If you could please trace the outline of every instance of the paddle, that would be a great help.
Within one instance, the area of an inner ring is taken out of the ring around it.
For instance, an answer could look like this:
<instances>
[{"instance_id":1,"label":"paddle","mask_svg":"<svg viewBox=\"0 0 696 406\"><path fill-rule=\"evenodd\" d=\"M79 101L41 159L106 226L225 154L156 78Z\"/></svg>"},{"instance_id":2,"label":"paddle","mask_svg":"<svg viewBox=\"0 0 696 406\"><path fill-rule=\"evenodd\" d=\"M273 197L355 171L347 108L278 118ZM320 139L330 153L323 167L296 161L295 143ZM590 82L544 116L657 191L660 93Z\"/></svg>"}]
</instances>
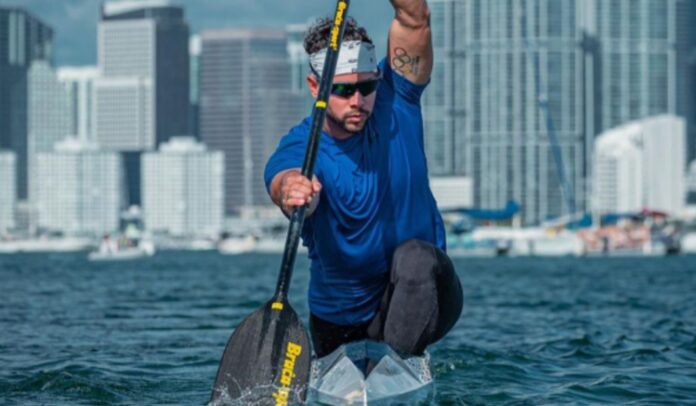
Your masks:
<instances>
[{"instance_id":1,"label":"paddle","mask_svg":"<svg viewBox=\"0 0 696 406\"><path fill-rule=\"evenodd\" d=\"M220 363L211 397L212 403L238 402L244 404L274 404L278 406L304 401L309 379L311 356L310 342L306 331L298 316L287 301L287 296L301 231L307 207L303 206L295 209L292 213L275 294L272 299L245 319L237 328L229 339ZM335 11L331 36L317 98L312 114L310 137L301 174L311 180L318 148L321 130L323 126L330 89L332 85L340 44L342 40L349 0L339 0Z\"/></svg>"}]
</instances>

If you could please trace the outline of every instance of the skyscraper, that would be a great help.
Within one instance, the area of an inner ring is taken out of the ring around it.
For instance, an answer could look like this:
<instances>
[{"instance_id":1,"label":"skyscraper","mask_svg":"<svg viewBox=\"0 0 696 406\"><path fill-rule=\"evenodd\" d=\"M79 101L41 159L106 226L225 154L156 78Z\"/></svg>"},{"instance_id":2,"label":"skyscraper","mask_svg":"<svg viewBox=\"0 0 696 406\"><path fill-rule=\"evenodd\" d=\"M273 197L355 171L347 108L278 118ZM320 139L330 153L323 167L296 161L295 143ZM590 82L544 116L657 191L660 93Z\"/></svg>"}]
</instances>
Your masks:
<instances>
[{"instance_id":1,"label":"skyscraper","mask_svg":"<svg viewBox=\"0 0 696 406\"><path fill-rule=\"evenodd\" d=\"M424 94L422 99L424 126L426 130L425 140L426 152L429 159L429 171L431 175L453 175L465 172L465 166L462 157L465 148L464 141L465 116L464 112L466 89L464 38L465 2L453 0L433 0L429 2L431 13L434 54L434 63L431 82Z\"/></svg>"},{"instance_id":2,"label":"skyscraper","mask_svg":"<svg viewBox=\"0 0 696 406\"><path fill-rule=\"evenodd\" d=\"M99 76L99 69L95 66L86 66L84 67L64 67L58 68L56 72L58 79L67 90L70 101L70 134L85 142L96 142L93 126L93 83Z\"/></svg>"},{"instance_id":3,"label":"skyscraper","mask_svg":"<svg viewBox=\"0 0 696 406\"><path fill-rule=\"evenodd\" d=\"M52 61L52 48L53 32L50 27L23 9L17 8L0 7L0 148L10 149L16 154L17 166L17 192L18 198L23 199L27 198L28 144L27 134L28 128L28 103L27 72L32 62L36 60Z\"/></svg>"},{"instance_id":4,"label":"skyscraper","mask_svg":"<svg viewBox=\"0 0 696 406\"><path fill-rule=\"evenodd\" d=\"M123 0L103 3L101 20L98 26L98 59L102 77L95 82L95 129L98 142L104 148L121 151L133 151L150 150L175 135L188 133L189 86L188 27L185 21L183 8L171 5L168 0L148 0L141 1Z\"/></svg>"},{"instance_id":5,"label":"skyscraper","mask_svg":"<svg viewBox=\"0 0 696 406\"><path fill-rule=\"evenodd\" d=\"M593 203L593 209L602 214L611 213L637 212L645 208L662 211L672 215L680 215L685 206L685 202L686 132L685 119L672 115L661 115L627 123L603 133L595 139Z\"/></svg>"},{"instance_id":6,"label":"skyscraper","mask_svg":"<svg viewBox=\"0 0 696 406\"><path fill-rule=\"evenodd\" d=\"M592 0L595 18L591 33L601 43L601 104L597 107L602 119L602 130L610 129L629 121L664 113L675 114L685 118L690 136L689 157L696 158L696 87L696 78L692 74L696 65L696 2L689 0L650 0L646 1L618 0L610 1Z\"/></svg>"},{"instance_id":7,"label":"skyscraper","mask_svg":"<svg viewBox=\"0 0 696 406\"><path fill-rule=\"evenodd\" d=\"M15 154L9 151L4 150L0 150L0 235L14 227L14 220L16 204L16 163Z\"/></svg>"},{"instance_id":8,"label":"skyscraper","mask_svg":"<svg viewBox=\"0 0 696 406\"><path fill-rule=\"evenodd\" d=\"M122 194L122 167L118 153L98 150L96 146L84 143L76 139L66 139L56 145L53 152L43 152L38 155L36 170L39 186L36 192L36 207L39 213L39 226L53 230L58 230L70 235L98 235L118 231Z\"/></svg>"},{"instance_id":9,"label":"skyscraper","mask_svg":"<svg viewBox=\"0 0 696 406\"><path fill-rule=\"evenodd\" d=\"M199 35L192 35L189 42L190 66L190 75L189 116L189 123L190 129L189 133L195 137L199 137L199 71L201 47L201 40Z\"/></svg>"},{"instance_id":10,"label":"skyscraper","mask_svg":"<svg viewBox=\"0 0 696 406\"><path fill-rule=\"evenodd\" d=\"M143 197L143 217L146 229L159 233L165 233L176 236L217 236L222 229L224 216L224 157L222 152L212 152L207 150L205 146L191 137L174 137L168 142L161 145L158 152L150 152L143 155L142 173Z\"/></svg>"},{"instance_id":11,"label":"skyscraper","mask_svg":"<svg viewBox=\"0 0 696 406\"><path fill-rule=\"evenodd\" d=\"M518 1L486 0L432 0L434 38L436 63L431 86L424 95L425 124L429 164L435 174L462 174L474 179L474 206L488 208L503 208L510 199L521 203L523 223L530 224L568 213L572 207L582 211L585 196L584 181L588 157L587 149L593 134L586 130L584 103L586 78L585 61L587 54L581 23L584 17L574 0L545 1L541 0ZM561 172L565 175L568 188L562 191Z\"/></svg>"},{"instance_id":12,"label":"skyscraper","mask_svg":"<svg viewBox=\"0 0 696 406\"><path fill-rule=\"evenodd\" d=\"M287 37L284 31L228 29L205 31L201 34L202 48L200 67L200 122L201 140L213 150L219 150L225 152L225 201L227 214L238 214L242 209L257 206L268 206L272 204L265 189L263 178L263 170L267 159L275 148L280 137L306 113L301 97L292 91L289 78L289 66L287 52Z\"/></svg>"},{"instance_id":13,"label":"skyscraper","mask_svg":"<svg viewBox=\"0 0 696 406\"><path fill-rule=\"evenodd\" d=\"M304 48L304 36L310 24L291 24L286 27L287 37L287 50L290 67L289 73L291 90L302 97L307 114L310 115L314 99L307 88L306 78L310 71L309 66L309 57Z\"/></svg>"},{"instance_id":14,"label":"skyscraper","mask_svg":"<svg viewBox=\"0 0 696 406\"><path fill-rule=\"evenodd\" d=\"M36 197L36 190L38 179L35 169L37 162L37 155L42 152L52 152L55 144L71 135L70 99L66 88L59 82L53 69L47 61L38 60L33 62L27 73L28 104L27 153L29 168L28 172L29 200L34 201Z\"/></svg>"}]
</instances>

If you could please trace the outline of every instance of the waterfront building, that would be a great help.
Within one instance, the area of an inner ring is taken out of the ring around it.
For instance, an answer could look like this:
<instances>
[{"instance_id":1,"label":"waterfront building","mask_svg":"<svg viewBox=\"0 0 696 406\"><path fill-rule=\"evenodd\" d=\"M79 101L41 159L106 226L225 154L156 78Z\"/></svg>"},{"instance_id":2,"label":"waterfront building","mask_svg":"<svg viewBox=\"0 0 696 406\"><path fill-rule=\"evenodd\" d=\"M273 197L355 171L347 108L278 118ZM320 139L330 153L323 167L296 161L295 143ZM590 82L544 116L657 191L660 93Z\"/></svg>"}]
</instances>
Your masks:
<instances>
[{"instance_id":1,"label":"waterfront building","mask_svg":"<svg viewBox=\"0 0 696 406\"><path fill-rule=\"evenodd\" d=\"M85 143L75 138L67 138L56 145L53 152L39 152L36 167L38 186L35 199L39 226L46 229L60 231L68 235L84 235L97 236L118 231L119 227L119 215L122 204L122 167L118 153L98 150L96 145Z\"/></svg>"},{"instance_id":2,"label":"waterfront building","mask_svg":"<svg viewBox=\"0 0 696 406\"><path fill-rule=\"evenodd\" d=\"M201 40L199 35L192 35L189 40L190 70L190 81L189 104L189 118L190 134L197 138L199 137L199 73L201 46Z\"/></svg>"},{"instance_id":3,"label":"waterfront building","mask_svg":"<svg viewBox=\"0 0 696 406\"><path fill-rule=\"evenodd\" d=\"M696 158L696 100L693 96L696 83L694 75L696 47L696 2L689 0L653 0L647 1L619 0L610 1L592 0L594 19L590 32L601 45L599 53L601 63L597 78L602 97L596 113L601 116L602 127L598 130L611 129L629 121L661 114L674 114L685 118L688 132L688 156L690 160Z\"/></svg>"},{"instance_id":4,"label":"waterfront building","mask_svg":"<svg viewBox=\"0 0 696 406\"><path fill-rule=\"evenodd\" d=\"M169 0L148 0L140 1L126 0L122 1L107 1L102 5L101 18L98 24L98 62L101 75L94 83L95 95L95 134L100 147L118 151L133 151L152 150L173 136L188 133L189 101L189 30L182 7L172 5Z\"/></svg>"},{"instance_id":5,"label":"waterfront building","mask_svg":"<svg viewBox=\"0 0 696 406\"><path fill-rule=\"evenodd\" d=\"M0 150L0 236L8 230L14 228L14 219L17 200L16 191L16 158L13 152L5 150Z\"/></svg>"},{"instance_id":6,"label":"waterfront building","mask_svg":"<svg viewBox=\"0 0 696 406\"><path fill-rule=\"evenodd\" d=\"M286 26L287 40L287 52L289 60L290 70L290 83L291 91L297 94L302 98L304 107L307 115L311 114L314 99L309 91L306 80L307 76L310 72L309 63L309 58L304 48L304 37L310 23L304 24L291 24Z\"/></svg>"},{"instance_id":7,"label":"waterfront building","mask_svg":"<svg viewBox=\"0 0 696 406\"><path fill-rule=\"evenodd\" d=\"M36 188L39 180L35 170L39 153L53 151L55 144L71 135L71 110L69 94L65 87L59 82L54 70L46 60L38 60L33 62L27 73L28 109L27 144L29 200L36 200Z\"/></svg>"},{"instance_id":8,"label":"waterfront building","mask_svg":"<svg viewBox=\"0 0 696 406\"><path fill-rule=\"evenodd\" d=\"M146 229L155 233L163 233L176 236L217 236L222 229L224 218L224 157L222 152L210 151L203 144L198 142L192 137L172 137L170 141L161 145L158 152L148 152L143 155L142 169L143 201L143 218Z\"/></svg>"},{"instance_id":9,"label":"waterfront building","mask_svg":"<svg viewBox=\"0 0 696 406\"><path fill-rule=\"evenodd\" d=\"M99 69L95 66L77 66L73 67L66 66L61 67L56 70L58 81L63 84L68 94L70 110L70 129L69 134L75 136L82 141L87 142L97 142L94 136L93 121L93 86L94 82L99 76Z\"/></svg>"},{"instance_id":10,"label":"waterfront building","mask_svg":"<svg viewBox=\"0 0 696 406\"><path fill-rule=\"evenodd\" d=\"M430 176L430 186L439 209L443 210L461 208L471 208L473 205L473 183L471 178L459 176Z\"/></svg>"},{"instance_id":11,"label":"waterfront building","mask_svg":"<svg viewBox=\"0 0 696 406\"><path fill-rule=\"evenodd\" d=\"M686 185L687 199L687 205L696 205L696 160L694 160L690 163L686 177L687 187Z\"/></svg>"},{"instance_id":12,"label":"waterfront building","mask_svg":"<svg viewBox=\"0 0 696 406\"><path fill-rule=\"evenodd\" d=\"M658 114L673 114L685 117L690 141L695 140L696 114L692 89L696 86L693 60L696 50L696 2L687 0L634 1L570 0L431 0L435 64L431 83L423 96L426 151L431 172L435 175L465 175L474 179L474 205L483 208L502 207L509 199L520 202L522 223L535 224L548 218L585 210L588 206L591 178L593 142L597 134L626 122ZM696 142L689 141L689 157L696 155Z\"/></svg>"},{"instance_id":13,"label":"waterfront building","mask_svg":"<svg viewBox=\"0 0 696 406\"><path fill-rule=\"evenodd\" d=\"M671 115L662 115L632 122L602 133L595 141L594 161L593 208L599 214L636 212L645 208L665 212L671 215L679 215L685 206L686 128L685 119Z\"/></svg>"},{"instance_id":14,"label":"waterfront building","mask_svg":"<svg viewBox=\"0 0 696 406\"><path fill-rule=\"evenodd\" d=\"M431 14L434 55L434 65L430 83L423 96L422 102L425 133L425 145L430 173L435 176L461 174L466 173L466 166L463 159L465 150L471 147L464 144L465 116L464 112L467 89L467 82L465 74L465 16L466 2L451 0L435 0L429 2Z\"/></svg>"},{"instance_id":15,"label":"waterfront building","mask_svg":"<svg viewBox=\"0 0 696 406\"><path fill-rule=\"evenodd\" d=\"M52 28L22 8L0 6L0 149L8 149L14 152L16 157L17 197L25 200L28 196L28 121L29 113L27 72L33 61L39 60L52 61L53 33Z\"/></svg>"},{"instance_id":16,"label":"waterfront building","mask_svg":"<svg viewBox=\"0 0 696 406\"><path fill-rule=\"evenodd\" d=\"M584 208L587 147L594 135L594 129L588 129L585 108L586 60L592 57L581 26L584 16L580 6L573 1L530 0L525 2L494 0L435 0L431 3L435 61L432 83L423 96L426 146L429 164L433 174L464 175L472 178L474 186L474 206L489 209L503 208L509 200L521 203L521 217L524 224L534 224ZM563 188L561 171L567 186Z\"/></svg>"},{"instance_id":17,"label":"waterfront building","mask_svg":"<svg viewBox=\"0 0 696 406\"><path fill-rule=\"evenodd\" d=\"M288 75L287 36L286 31L233 29L202 31L202 47L200 65L200 138L210 149L223 151L225 155L225 196L226 214L238 215L244 207L265 206L272 205L265 188L263 173L266 161L277 145L280 138L307 113L302 98L293 92Z\"/></svg>"}]
</instances>

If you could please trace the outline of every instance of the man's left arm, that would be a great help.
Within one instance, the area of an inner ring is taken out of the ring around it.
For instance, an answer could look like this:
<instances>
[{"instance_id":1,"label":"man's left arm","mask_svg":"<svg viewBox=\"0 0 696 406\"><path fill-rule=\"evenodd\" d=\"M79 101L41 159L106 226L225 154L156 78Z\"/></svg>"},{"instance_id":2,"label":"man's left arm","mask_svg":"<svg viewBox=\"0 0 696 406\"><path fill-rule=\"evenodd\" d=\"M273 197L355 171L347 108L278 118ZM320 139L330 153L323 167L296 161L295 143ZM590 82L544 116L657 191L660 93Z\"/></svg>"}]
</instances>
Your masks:
<instances>
[{"instance_id":1,"label":"man's left arm","mask_svg":"<svg viewBox=\"0 0 696 406\"><path fill-rule=\"evenodd\" d=\"M427 83L433 68L433 57L432 38L430 24L430 13L426 0L389 0L395 9L395 17L390 27L388 43L388 59L392 69L412 82L418 84Z\"/></svg>"}]
</instances>

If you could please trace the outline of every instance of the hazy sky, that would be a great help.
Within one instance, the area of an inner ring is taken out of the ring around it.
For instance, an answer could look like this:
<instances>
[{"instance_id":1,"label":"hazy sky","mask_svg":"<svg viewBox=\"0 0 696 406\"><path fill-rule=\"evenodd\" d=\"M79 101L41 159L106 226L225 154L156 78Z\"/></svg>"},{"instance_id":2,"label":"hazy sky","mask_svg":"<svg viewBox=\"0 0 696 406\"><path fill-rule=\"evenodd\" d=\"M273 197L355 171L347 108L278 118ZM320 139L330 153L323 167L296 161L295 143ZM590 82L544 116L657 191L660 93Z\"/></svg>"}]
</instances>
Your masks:
<instances>
[{"instance_id":1,"label":"hazy sky","mask_svg":"<svg viewBox=\"0 0 696 406\"><path fill-rule=\"evenodd\" d=\"M271 27L281 29L290 23L302 23L309 19L332 14L337 2L331 0L173 0L173 4L184 5L186 17L193 34L209 28L239 27ZM101 0L0 0L0 6L21 6L54 28L55 61L60 65L81 65L96 64L96 28ZM393 13L389 0L352 0L348 14L357 19L360 24L366 27L380 49L385 50L386 44L386 35Z\"/></svg>"}]
</instances>

